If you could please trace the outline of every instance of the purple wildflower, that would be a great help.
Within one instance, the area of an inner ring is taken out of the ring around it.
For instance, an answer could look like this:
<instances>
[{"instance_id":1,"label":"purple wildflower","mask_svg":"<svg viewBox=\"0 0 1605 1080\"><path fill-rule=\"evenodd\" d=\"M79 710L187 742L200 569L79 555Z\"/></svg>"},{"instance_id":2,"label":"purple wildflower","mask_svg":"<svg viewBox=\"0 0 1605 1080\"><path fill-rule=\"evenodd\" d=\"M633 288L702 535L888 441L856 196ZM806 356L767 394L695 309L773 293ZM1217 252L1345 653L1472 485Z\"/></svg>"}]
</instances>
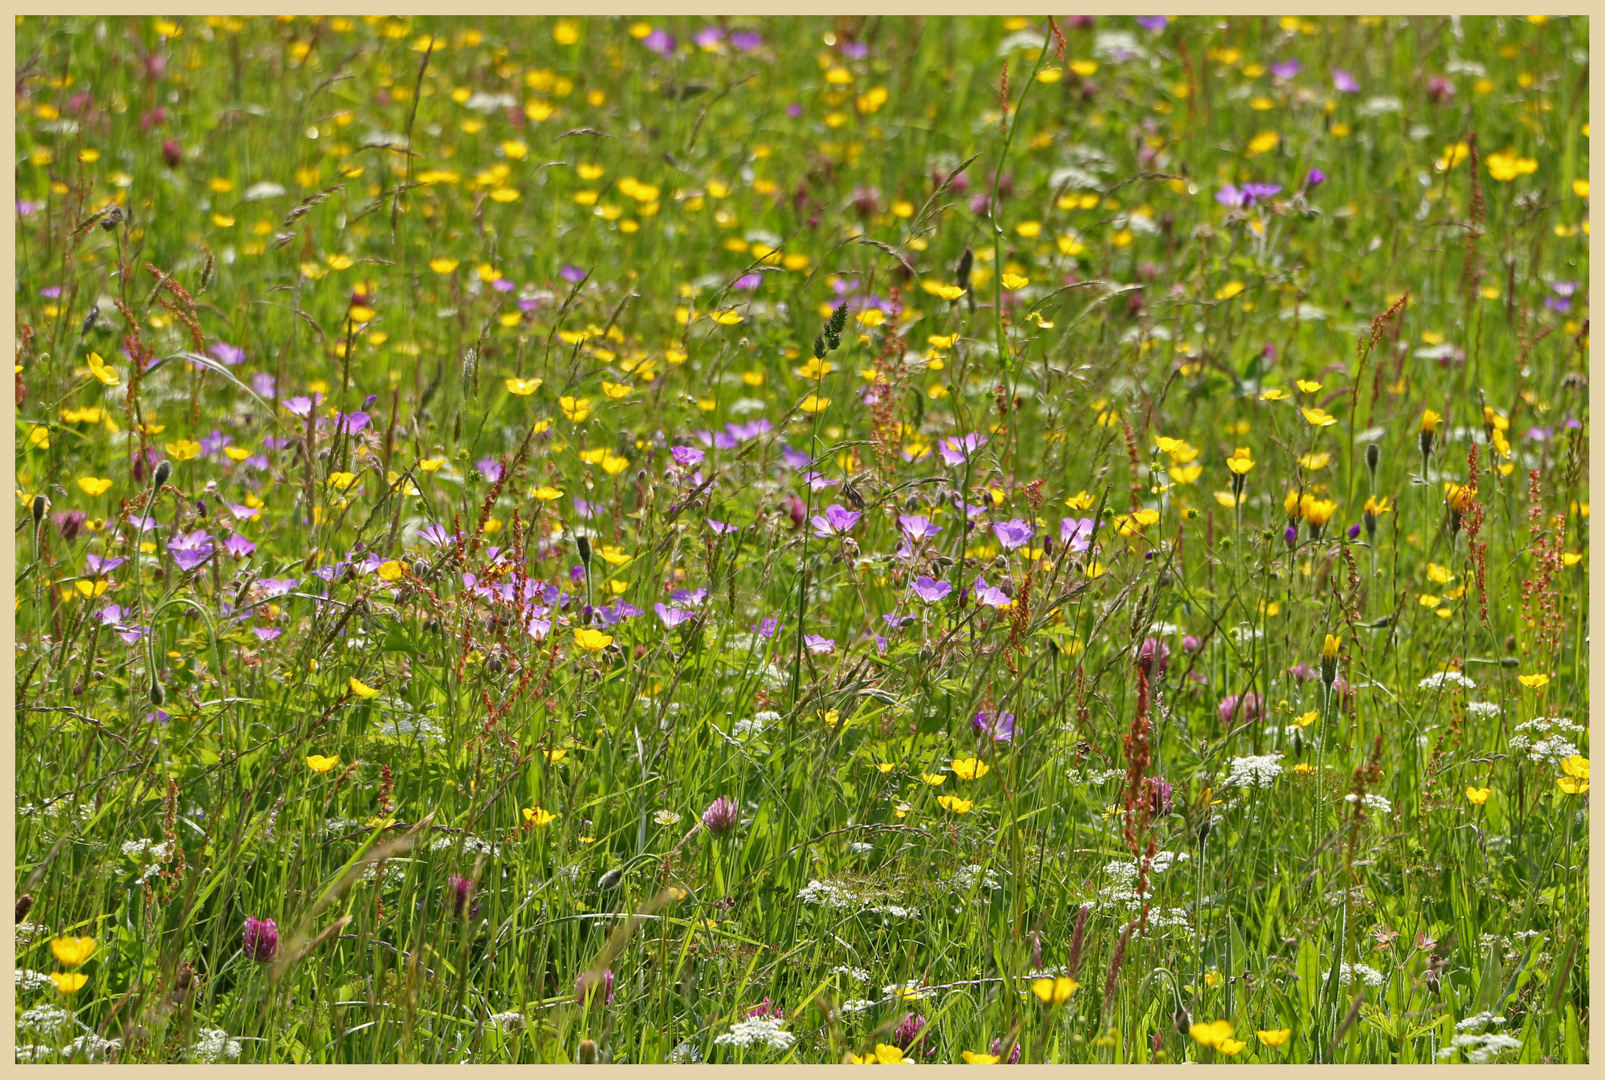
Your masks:
<instances>
[{"instance_id":1,"label":"purple wildflower","mask_svg":"<svg viewBox=\"0 0 1605 1080\"><path fill-rule=\"evenodd\" d=\"M666 57L674 52L676 44L674 37L660 28L656 28L642 40L642 44L648 49L658 55Z\"/></svg>"},{"instance_id":2,"label":"purple wildflower","mask_svg":"<svg viewBox=\"0 0 1605 1080\"><path fill-rule=\"evenodd\" d=\"M1035 534L1034 528L1029 521L1022 519L1012 519L1005 522L994 522L993 531L1006 550L1015 550L1027 544Z\"/></svg>"},{"instance_id":3,"label":"purple wildflower","mask_svg":"<svg viewBox=\"0 0 1605 1080\"><path fill-rule=\"evenodd\" d=\"M898 519L900 528L911 542L915 542L934 538L942 529L931 522L928 518L921 515L900 515Z\"/></svg>"},{"instance_id":4,"label":"purple wildflower","mask_svg":"<svg viewBox=\"0 0 1605 1080\"><path fill-rule=\"evenodd\" d=\"M243 933L243 948L247 958L260 962L270 962L277 956L279 941L278 930L273 919L246 918Z\"/></svg>"},{"instance_id":5,"label":"purple wildflower","mask_svg":"<svg viewBox=\"0 0 1605 1080\"><path fill-rule=\"evenodd\" d=\"M804 645L811 654L829 654L835 651L835 643L834 639L812 634L804 634Z\"/></svg>"},{"instance_id":6,"label":"purple wildflower","mask_svg":"<svg viewBox=\"0 0 1605 1080\"><path fill-rule=\"evenodd\" d=\"M740 806L735 800L726 795L722 795L713 801L702 813L702 822L709 832L716 836L729 832L740 824Z\"/></svg>"},{"instance_id":7,"label":"purple wildflower","mask_svg":"<svg viewBox=\"0 0 1605 1080\"><path fill-rule=\"evenodd\" d=\"M1007 742L1012 740L1015 732L1015 715L1008 712L993 713L984 710L977 712L971 724L974 730L996 742Z\"/></svg>"},{"instance_id":8,"label":"purple wildflower","mask_svg":"<svg viewBox=\"0 0 1605 1080\"><path fill-rule=\"evenodd\" d=\"M824 538L844 535L852 529L861 518L861 513L848 510L838 504L832 504L826 508L824 515L816 515L811 519L816 536Z\"/></svg>"},{"instance_id":9,"label":"purple wildflower","mask_svg":"<svg viewBox=\"0 0 1605 1080\"><path fill-rule=\"evenodd\" d=\"M1138 16L1135 20L1138 25L1154 33L1162 33L1168 25L1169 18L1164 16Z\"/></svg>"},{"instance_id":10,"label":"purple wildflower","mask_svg":"<svg viewBox=\"0 0 1605 1080\"><path fill-rule=\"evenodd\" d=\"M590 971L583 972L576 980L575 986L576 1002L580 1004L586 1004L588 1000L600 997L605 1004L611 1004L614 998L613 986L615 978L612 968L607 968L598 973Z\"/></svg>"},{"instance_id":11,"label":"purple wildflower","mask_svg":"<svg viewBox=\"0 0 1605 1080\"><path fill-rule=\"evenodd\" d=\"M1250 691L1241 695L1231 694L1222 699L1218 707L1218 712L1221 722L1226 725L1235 722L1252 722L1261 715L1261 699L1257 693Z\"/></svg>"},{"instance_id":12,"label":"purple wildflower","mask_svg":"<svg viewBox=\"0 0 1605 1080\"><path fill-rule=\"evenodd\" d=\"M1339 68L1331 68L1331 76L1334 87L1337 91L1345 93L1358 93L1361 88L1357 80L1346 70Z\"/></svg>"},{"instance_id":13,"label":"purple wildflower","mask_svg":"<svg viewBox=\"0 0 1605 1080\"><path fill-rule=\"evenodd\" d=\"M1144 640L1139 648L1137 656L1137 664L1152 676L1163 677L1168 667L1170 652L1169 646L1159 639L1150 637Z\"/></svg>"},{"instance_id":14,"label":"purple wildflower","mask_svg":"<svg viewBox=\"0 0 1605 1080\"><path fill-rule=\"evenodd\" d=\"M949 582L936 580L923 574L915 580L911 587L917 596L926 603L935 603L944 599L952 593L953 586Z\"/></svg>"}]
</instances>

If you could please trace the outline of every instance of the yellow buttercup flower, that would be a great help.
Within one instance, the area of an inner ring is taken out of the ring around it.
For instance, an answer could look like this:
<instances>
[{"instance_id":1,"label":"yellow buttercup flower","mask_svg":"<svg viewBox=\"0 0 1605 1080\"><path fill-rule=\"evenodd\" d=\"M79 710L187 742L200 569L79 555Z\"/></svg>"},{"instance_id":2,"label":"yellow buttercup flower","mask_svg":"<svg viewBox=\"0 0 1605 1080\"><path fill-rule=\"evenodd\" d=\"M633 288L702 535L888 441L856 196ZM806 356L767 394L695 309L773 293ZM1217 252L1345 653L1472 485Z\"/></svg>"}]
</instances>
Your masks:
<instances>
[{"instance_id":1,"label":"yellow buttercup flower","mask_svg":"<svg viewBox=\"0 0 1605 1080\"><path fill-rule=\"evenodd\" d=\"M519 396L530 396L542 385L543 379L535 378L527 380L514 377L510 377L505 380L506 387L510 393Z\"/></svg>"},{"instance_id":2,"label":"yellow buttercup flower","mask_svg":"<svg viewBox=\"0 0 1605 1080\"><path fill-rule=\"evenodd\" d=\"M1465 790L1465 794L1470 802L1475 805L1484 805L1492 795L1492 788L1479 788L1472 786L1468 786Z\"/></svg>"},{"instance_id":3,"label":"yellow buttercup flower","mask_svg":"<svg viewBox=\"0 0 1605 1080\"><path fill-rule=\"evenodd\" d=\"M201 447L199 443L189 440L181 439L176 442L164 444L166 450L171 458L176 461L186 461L197 457L201 451Z\"/></svg>"},{"instance_id":4,"label":"yellow buttercup flower","mask_svg":"<svg viewBox=\"0 0 1605 1080\"><path fill-rule=\"evenodd\" d=\"M1285 400L1290 396L1286 391L1279 388L1268 388L1261 393L1260 400L1268 402L1273 402Z\"/></svg>"},{"instance_id":5,"label":"yellow buttercup flower","mask_svg":"<svg viewBox=\"0 0 1605 1080\"><path fill-rule=\"evenodd\" d=\"M981 778L990 771L990 766L976 758L968 757L955 759L950 763L954 774L963 780L972 780Z\"/></svg>"},{"instance_id":6,"label":"yellow buttercup flower","mask_svg":"<svg viewBox=\"0 0 1605 1080\"><path fill-rule=\"evenodd\" d=\"M1231 1038L1222 1039L1214 1048L1219 1052L1229 1056L1234 1056L1240 1052L1247 1046L1247 1042Z\"/></svg>"},{"instance_id":7,"label":"yellow buttercup flower","mask_svg":"<svg viewBox=\"0 0 1605 1080\"><path fill-rule=\"evenodd\" d=\"M931 786L939 786L946 782L947 776L945 773L923 773L919 776L923 782Z\"/></svg>"},{"instance_id":8,"label":"yellow buttercup flower","mask_svg":"<svg viewBox=\"0 0 1605 1080\"><path fill-rule=\"evenodd\" d=\"M591 411L589 399L565 395L560 397L559 404L565 416L570 420L577 423L587 419Z\"/></svg>"},{"instance_id":9,"label":"yellow buttercup flower","mask_svg":"<svg viewBox=\"0 0 1605 1080\"><path fill-rule=\"evenodd\" d=\"M340 761L339 756L326 756L314 754L306 756L306 763L314 772L326 773L332 770Z\"/></svg>"},{"instance_id":10,"label":"yellow buttercup flower","mask_svg":"<svg viewBox=\"0 0 1605 1080\"><path fill-rule=\"evenodd\" d=\"M877 1044L873 1052L868 1052L862 1055L850 1055L851 1064L913 1064L913 1059L905 1058L901 1049L895 1045Z\"/></svg>"},{"instance_id":11,"label":"yellow buttercup flower","mask_svg":"<svg viewBox=\"0 0 1605 1080\"><path fill-rule=\"evenodd\" d=\"M58 991L63 994L70 994L82 988L88 982L88 976L80 972L71 973L51 972L50 978Z\"/></svg>"},{"instance_id":12,"label":"yellow buttercup flower","mask_svg":"<svg viewBox=\"0 0 1605 1080\"><path fill-rule=\"evenodd\" d=\"M103 494L111 488L113 483L110 479L91 477L80 477L77 482L79 487L88 495L95 497Z\"/></svg>"},{"instance_id":13,"label":"yellow buttercup flower","mask_svg":"<svg viewBox=\"0 0 1605 1080\"><path fill-rule=\"evenodd\" d=\"M1067 1002L1079 985L1076 981L1067 977L1038 979L1034 981L1031 988L1034 995L1044 1004L1061 1005Z\"/></svg>"},{"instance_id":14,"label":"yellow buttercup flower","mask_svg":"<svg viewBox=\"0 0 1605 1080\"><path fill-rule=\"evenodd\" d=\"M98 353L91 352L87 360L87 364L92 376L97 380L107 386L116 386L121 378L114 369L105 363Z\"/></svg>"},{"instance_id":15,"label":"yellow buttercup flower","mask_svg":"<svg viewBox=\"0 0 1605 1080\"><path fill-rule=\"evenodd\" d=\"M1547 685L1550 680L1550 676L1545 673L1539 673L1535 674L1518 676L1518 682L1523 686L1529 689L1540 689Z\"/></svg>"},{"instance_id":16,"label":"yellow buttercup flower","mask_svg":"<svg viewBox=\"0 0 1605 1080\"><path fill-rule=\"evenodd\" d=\"M97 947L97 941L93 936L69 937L64 936L51 940L51 951L57 962L67 967L76 967L86 962L94 953Z\"/></svg>"},{"instance_id":17,"label":"yellow buttercup flower","mask_svg":"<svg viewBox=\"0 0 1605 1080\"><path fill-rule=\"evenodd\" d=\"M974 806L973 800L964 799L957 796L939 796L937 801L940 806L951 811L956 814L963 814L969 812Z\"/></svg>"},{"instance_id":18,"label":"yellow buttercup flower","mask_svg":"<svg viewBox=\"0 0 1605 1080\"><path fill-rule=\"evenodd\" d=\"M1571 755L1563 761L1562 766L1565 775L1557 780L1557 784L1561 791L1570 794L1585 794L1589 789L1589 759L1580 755Z\"/></svg>"},{"instance_id":19,"label":"yellow buttercup flower","mask_svg":"<svg viewBox=\"0 0 1605 1080\"><path fill-rule=\"evenodd\" d=\"M538 806L531 808L523 808L522 813L523 819L527 824L537 827L545 827L557 818L557 814L548 811Z\"/></svg>"},{"instance_id":20,"label":"yellow buttercup flower","mask_svg":"<svg viewBox=\"0 0 1605 1080\"><path fill-rule=\"evenodd\" d=\"M1292 1034L1291 1028L1272 1030L1258 1030L1256 1034L1262 1044L1275 1049L1285 1044Z\"/></svg>"},{"instance_id":21,"label":"yellow buttercup flower","mask_svg":"<svg viewBox=\"0 0 1605 1080\"><path fill-rule=\"evenodd\" d=\"M447 459L443 457L423 459L419 461L419 468L428 473L436 472L446 464Z\"/></svg>"},{"instance_id":22,"label":"yellow buttercup flower","mask_svg":"<svg viewBox=\"0 0 1605 1080\"><path fill-rule=\"evenodd\" d=\"M394 582L399 580L405 575L405 570L402 564L396 560L388 560L380 565L377 572L381 580L388 582Z\"/></svg>"},{"instance_id":23,"label":"yellow buttercup flower","mask_svg":"<svg viewBox=\"0 0 1605 1080\"><path fill-rule=\"evenodd\" d=\"M1192 1038L1201 1045L1212 1048L1216 1048L1224 1041L1232 1037L1235 1031L1235 1027L1230 1021L1223 1019L1208 1023L1193 1023L1188 1030Z\"/></svg>"},{"instance_id":24,"label":"yellow buttercup flower","mask_svg":"<svg viewBox=\"0 0 1605 1080\"><path fill-rule=\"evenodd\" d=\"M974 1052L966 1050L961 1055L965 1064L976 1065L986 1065L997 1064L1001 1062L1001 1057L985 1053Z\"/></svg>"},{"instance_id":25,"label":"yellow buttercup flower","mask_svg":"<svg viewBox=\"0 0 1605 1080\"><path fill-rule=\"evenodd\" d=\"M574 633L575 643L582 649L589 652L600 652L613 642L613 637L603 632L588 628L575 628Z\"/></svg>"},{"instance_id":26,"label":"yellow buttercup flower","mask_svg":"<svg viewBox=\"0 0 1605 1080\"><path fill-rule=\"evenodd\" d=\"M1229 470L1236 476L1244 476L1253 469L1255 463L1252 459L1249 448L1243 447L1237 447L1226 462Z\"/></svg>"},{"instance_id":27,"label":"yellow buttercup flower","mask_svg":"<svg viewBox=\"0 0 1605 1080\"><path fill-rule=\"evenodd\" d=\"M564 493L561 489L548 486L540 486L531 491L531 496L536 499L543 502L548 502L553 501L562 497Z\"/></svg>"},{"instance_id":28,"label":"yellow buttercup flower","mask_svg":"<svg viewBox=\"0 0 1605 1080\"><path fill-rule=\"evenodd\" d=\"M1322 387L1322 383L1301 379L1295 381L1297 387L1301 392L1308 393L1317 393Z\"/></svg>"},{"instance_id":29,"label":"yellow buttercup flower","mask_svg":"<svg viewBox=\"0 0 1605 1080\"><path fill-rule=\"evenodd\" d=\"M430 261L428 265L436 274L445 275L452 273L458 266L460 261L455 259L443 258L437 258Z\"/></svg>"},{"instance_id":30,"label":"yellow buttercup flower","mask_svg":"<svg viewBox=\"0 0 1605 1080\"><path fill-rule=\"evenodd\" d=\"M352 675L348 680L349 690L359 698L369 699L379 696L380 691L364 683Z\"/></svg>"},{"instance_id":31,"label":"yellow buttercup flower","mask_svg":"<svg viewBox=\"0 0 1605 1080\"><path fill-rule=\"evenodd\" d=\"M1318 427L1329 426L1337 422L1336 418L1319 408L1313 408L1303 407L1300 412L1311 426Z\"/></svg>"}]
</instances>

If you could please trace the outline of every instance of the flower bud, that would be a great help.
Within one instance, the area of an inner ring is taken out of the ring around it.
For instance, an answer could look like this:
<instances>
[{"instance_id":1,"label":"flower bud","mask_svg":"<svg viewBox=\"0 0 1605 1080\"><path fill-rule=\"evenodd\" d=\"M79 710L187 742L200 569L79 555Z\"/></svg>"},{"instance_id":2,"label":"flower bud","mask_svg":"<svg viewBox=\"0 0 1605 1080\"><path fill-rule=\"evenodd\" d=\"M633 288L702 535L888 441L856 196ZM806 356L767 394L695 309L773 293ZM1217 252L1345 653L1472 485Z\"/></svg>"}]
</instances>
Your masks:
<instances>
[{"instance_id":1,"label":"flower bud","mask_svg":"<svg viewBox=\"0 0 1605 1080\"><path fill-rule=\"evenodd\" d=\"M170 460L165 459L156 465L153 477L153 487L158 493L164 486L172 474L172 466Z\"/></svg>"},{"instance_id":2,"label":"flower bud","mask_svg":"<svg viewBox=\"0 0 1605 1080\"><path fill-rule=\"evenodd\" d=\"M578 1064L596 1064L599 1056L598 1048L596 1042L591 1039L585 1039L580 1042L577 1053L576 1060Z\"/></svg>"}]
</instances>

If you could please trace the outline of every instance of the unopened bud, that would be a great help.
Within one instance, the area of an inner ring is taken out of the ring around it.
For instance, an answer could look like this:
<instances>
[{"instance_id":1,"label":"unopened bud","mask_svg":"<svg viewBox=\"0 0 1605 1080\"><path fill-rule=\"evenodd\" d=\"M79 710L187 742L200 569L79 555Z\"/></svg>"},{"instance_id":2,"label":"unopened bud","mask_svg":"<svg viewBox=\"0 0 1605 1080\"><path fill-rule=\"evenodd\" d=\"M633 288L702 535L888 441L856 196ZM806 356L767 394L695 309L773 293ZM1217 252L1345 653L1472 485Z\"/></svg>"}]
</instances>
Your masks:
<instances>
[{"instance_id":1,"label":"unopened bud","mask_svg":"<svg viewBox=\"0 0 1605 1080\"><path fill-rule=\"evenodd\" d=\"M153 680L150 692L150 700L153 706L159 708L165 703L165 692L160 682Z\"/></svg>"},{"instance_id":2,"label":"unopened bud","mask_svg":"<svg viewBox=\"0 0 1605 1080\"><path fill-rule=\"evenodd\" d=\"M170 460L165 459L158 463L154 471L153 480L153 488L159 492L167 482L172 472L172 466Z\"/></svg>"},{"instance_id":3,"label":"unopened bud","mask_svg":"<svg viewBox=\"0 0 1605 1080\"><path fill-rule=\"evenodd\" d=\"M33 524L37 528L44 518L50 503L47 496L39 494L34 497L31 507L31 512Z\"/></svg>"},{"instance_id":4,"label":"unopened bud","mask_svg":"<svg viewBox=\"0 0 1605 1080\"><path fill-rule=\"evenodd\" d=\"M596 1042L591 1039L585 1039L580 1042L577 1053L576 1062L582 1064L594 1064L598 1062L599 1054Z\"/></svg>"}]
</instances>

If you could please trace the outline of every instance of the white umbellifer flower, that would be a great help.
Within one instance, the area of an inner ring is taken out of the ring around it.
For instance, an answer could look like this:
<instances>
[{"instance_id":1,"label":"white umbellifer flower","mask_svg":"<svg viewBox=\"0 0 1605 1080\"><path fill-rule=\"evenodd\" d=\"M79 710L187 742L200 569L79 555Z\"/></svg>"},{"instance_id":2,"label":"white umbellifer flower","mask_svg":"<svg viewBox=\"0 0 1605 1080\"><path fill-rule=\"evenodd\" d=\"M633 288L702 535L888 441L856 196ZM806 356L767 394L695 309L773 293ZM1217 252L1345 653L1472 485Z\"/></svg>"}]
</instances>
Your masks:
<instances>
[{"instance_id":1,"label":"white umbellifer flower","mask_svg":"<svg viewBox=\"0 0 1605 1080\"><path fill-rule=\"evenodd\" d=\"M764 720L757 718L736 721L732 727L732 734L738 738L758 736L764 731Z\"/></svg>"},{"instance_id":2,"label":"white umbellifer flower","mask_svg":"<svg viewBox=\"0 0 1605 1080\"><path fill-rule=\"evenodd\" d=\"M1386 981L1386 977L1379 971L1365 964L1357 964L1351 965L1345 962L1340 965L1340 984L1346 986L1357 980L1371 987L1381 987Z\"/></svg>"},{"instance_id":3,"label":"white umbellifer flower","mask_svg":"<svg viewBox=\"0 0 1605 1080\"><path fill-rule=\"evenodd\" d=\"M954 873L951 884L954 889L961 892L969 892L979 883L989 890L1001 888L1001 882L993 872L986 870L980 865L970 864L960 868Z\"/></svg>"},{"instance_id":4,"label":"white umbellifer flower","mask_svg":"<svg viewBox=\"0 0 1605 1080\"><path fill-rule=\"evenodd\" d=\"M241 1042L229 1038L225 1030L213 1028L204 1028L199 1031L196 1043L189 1048L189 1054L194 1060L210 1063L216 1062L221 1058L232 1060L239 1058L241 1051Z\"/></svg>"},{"instance_id":5,"label":"white umbellifer flower","mask_svg":"<svg viewBox=\"0 0 1605 1080\"><path fill-rule=\"evenodd\" d=\"M1492 702L1472 702L1467 705L1468 711L1475 716L1485 718L1495 717L1501 714L1502 710L1501 706Z\"/></svg>"},{"instance_id":6,"label":"white umbellifer flower","mask_svg":"<svg viewBox=\"0 0 1605 1080\"><path fill-rule=\"evenodd\" d=\"M440 740L444 738L444 732L438 724L428 718L419 718L415 720L401 719L388 721L381 725L379 735L403 737L416 735L425 740Z\"/></svg>"},{"instance_id":7,"label":"white umbellifer flower","mask_svg":"<svg viewBox=\"0 0 1605 1080\"><path fill-rule=\"evenodd\" d=\"M655 813L653 820L656 823L663 826L671 826L680 822L682 818L680 814L666 809L661 809Z\"/></svg>"},{"instance_id":8,"label":"white umbellifer flower","mask_svg":"<svg viewBox=\"0 0 1605 1080\"><path fill-rule=\"evenodd\" d=\"M1255 756L1235 757L1230 760L1228 776L1225 781L1225 786L1241 786L1268 787L1284 772L1279 760L1283 757L1279 751L1267 755Z\"/></svg>"},{"instance_id":9,"label":"white umbellifer flower","mask_svg":"<svg viewBox=\"0 0 1605 1080\"><path fill-rule=\"evenodd\" d=\"M870 853L876 849L872 843L864 842L855 842L849 845L849 850L853 853Z\"/></svg>"},{"instance_id":10,"label":"white umbellifer flower","mask_svg":"<svg viewBox=\"0 0 1605 1080\"><path fill-rule=\"evenodd\" d=\"M488 1022L510 1034L518 1034L526 1030L527 1022L525 1016L516 1010L493 1014L488 1017Z\"/></svg>"},{"instance_id":11,"label":"white umbellifer flower","mask_svg":"<svg viewBox=\"0 0 1605 1080\"><path fill-rule=\"evenodd\" d=\"M1368 793L1364 797L1364 806L1366 810L1385 815L1393 813L1390 801L1382 796ZM1351 793L1344 797L1351 804L1357 802L1357 796Z\"/></svg>"},{"instance_id":12,"label":"white umbellifer flower","mask_svg":"<svg viewBox=\"0 0 1605 1080\"><path fill-rule=\"evenodd\" d=\"M1526 756L1533 761L1553 764L1557 764L1580 752L1574 744L1557 735L1548 737L1526 748ZM1510 739L1513 749L1520 736Z\"/></svg>"},{"instance_id":13,"label":"white umbellifer flower","mask_svg":"<svg viewBox=\"0 0 1605 1080\"><path fill-rule=\"evenodd\" d=\"M77 1036L69 1042L63 1050L63 1056L69 1060L81 1055L89 1061L104 1061L111 1051L121 1049L121 1040L113 1039L108 1040L92 1033Z\"/></svg>"},{"instance_id":14,"label":"white umbellifer flower","mask_svg":"<svg viewBox=\"0 0 1605 1080\"><path fill-rule=\"evenodd\" d=\"M1461 1020L1456 1025L1456 1031L1463 1033L1474 1029L1481 1030L1491 1025L1508 1023L1506 1017L1490 1012L1482 1012Z\"/></svg>"},{"instance_id":15,"label":"white umbellifer flower","mask_svg":"<svg viewBox=\"0 0 1605 1080\"><path fill-rule=\"evenodd\" d=\"M815 879L797 893L797 898L807 905L820 905L831 908L844 909L856 908L860 902L857 897L841 886L833 882Z\"/></svg>"},{"instance_id":16,"label":"white umbellifer flower","mask_svg":"<svg viewBox=\"0 0 1605 1080\"><path fill-rule=\"evenodd\" d=\"M16 924L14 931L16 944L21 945L30 944L39 938L48 934L47 928L38 923L30 921L24 921Z\"/></svg>"},{"instance_id":17,"label":"white umbellifer flower","mask_svg":"<svg viewBox=\"0 0 1605 1080\"><path fill-rule=\"evenodd\" d=\"M729 1031L716 1037L715 1044L748 1047L761 1044L780 1050L788 1049L795 1041L795 1035L783 1029L783 1021L770 1017L749 1017L731 1026Z\"/></svg>"},{"instance_id":18,"label":"white umbellifer flower","mask_svg":"<svg viewBox=\"0 0 1605 1080\"><path fill-rule=\"evenodd\" d=\"M864 1012L874 1008L878 1002L864 999L853 999L842 1003L841 1012L848 1015Z\"/></svg>"},{"instance_id":19,"label":"white umbellifer flower","mask_svg":"<svg viewBox=\"0 0 1605 1080\"><path fill-rule=\"evenodd\" d=\"M68 1023L69 1016L66 1010L52 1005L40 1005L26 1011L17 1019L17 1028L19 1032L30 1031L48 1039L58 1035Z\"/></svg>"},{"instance_id":20,"label":"white umbellifer flower","mask_svg":"<svg viewBox=\"0 0 1605 1080\"><path fill-rule=\"evenodd\" d=\"M1460 1034L1455 1036L1450 1045L1439 1052L1439 1059L1451 1058L1457 1049L1464 1054L1468 1062L1480 1064L1490 1062L1505 1050L1518 1050L1522 1045L1521 1040L1509 1035L1498 1033Z\"/></svg>"},{"instance_id":21,"label":"white umbellifer flower","mask_svg":"<svg viewBox=\"0 0 1605 1080\"><path fill-rule=\"evenodd\" d=\"M15 973L15 988L20 992L29 992L46 988L52 985L51 981L47 973L24 969L18 969Z\"/></svg>"},{"instance_id":22,"label":"white umbellifer flower","mask_svg":"<svg viewBox=\"0 0 1605 1080\"><path fill-rule=\"evenodd\" d=\"M1524 733L1541 736L1555 734L1562 734L1570 736L1579 736L1585 733L1586 729L1564 718L1535 718L1514 727L1513 732Z\"/></svg>"},{"instance_id":23,"label":"white umbellifer flower","mask_svg":"<svg viewBox=\"0 0 1605 1080\"><path fill-rule=\"evenodd\" d=\"M842 974L861 982L867 983L871 979L871 974L866 970L846 965L841 965L831 969L831 974Z\"/></svg>"},{"instance_id":24,"label":"white umbellifer flower","mask_svg":"<svg viewBox=\"0 0 1605 1080\"><path fill-rule=\"evenodd\" d=\"M1424 678L1418 684L1418 688L1424 690L1438 690L1451 685L1457 686L1467 689L1475 689L1477 684L1459 672L1445 671Z\"/></svg>"}]
</instances>

